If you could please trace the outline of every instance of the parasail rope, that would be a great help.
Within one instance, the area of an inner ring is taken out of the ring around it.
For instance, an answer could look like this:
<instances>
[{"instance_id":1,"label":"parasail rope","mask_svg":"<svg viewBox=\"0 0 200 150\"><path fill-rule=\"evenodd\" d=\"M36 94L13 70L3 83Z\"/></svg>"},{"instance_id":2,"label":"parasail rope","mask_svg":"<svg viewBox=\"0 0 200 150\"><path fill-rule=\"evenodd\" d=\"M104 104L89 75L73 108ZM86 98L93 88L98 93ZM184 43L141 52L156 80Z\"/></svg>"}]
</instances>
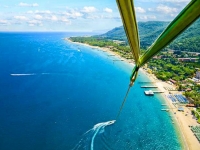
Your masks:
<instances>
[{"instance_id":1,"label":"parasail rope","mask_svg":"<svg viewBox=\"0 0 200 150\"><path fill-rule=\"evenodd\" d=\"M121 112L125 102L126 102L127 97L131 87L131 86L130 84L127 90L126 94L122 103L117 115L116 120L117 120Z\"/></svg>"}]
</instances>

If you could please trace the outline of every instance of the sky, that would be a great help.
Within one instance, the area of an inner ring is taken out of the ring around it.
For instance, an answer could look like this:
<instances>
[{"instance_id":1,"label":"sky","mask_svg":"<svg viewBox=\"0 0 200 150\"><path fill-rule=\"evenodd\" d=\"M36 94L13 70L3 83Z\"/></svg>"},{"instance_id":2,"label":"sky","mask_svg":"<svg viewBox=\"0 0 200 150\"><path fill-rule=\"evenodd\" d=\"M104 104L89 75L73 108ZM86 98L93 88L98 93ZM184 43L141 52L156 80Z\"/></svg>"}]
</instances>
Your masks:
<instances>
[{"instance_id":1,"label":"sky","mask_svg":"<svg viewBox=\"0 0 200 150\"><path fill-rule=\"evenodd\" d=\"M110 30L114 28L122 25L122 23L116 2L115 0L0 0L0 31L56 31L79 32L101 32ZM137 21L172 21L181 10L187 5L190 0L134 0L134 5L136 12Z\"/></svg>"}]
</instances>

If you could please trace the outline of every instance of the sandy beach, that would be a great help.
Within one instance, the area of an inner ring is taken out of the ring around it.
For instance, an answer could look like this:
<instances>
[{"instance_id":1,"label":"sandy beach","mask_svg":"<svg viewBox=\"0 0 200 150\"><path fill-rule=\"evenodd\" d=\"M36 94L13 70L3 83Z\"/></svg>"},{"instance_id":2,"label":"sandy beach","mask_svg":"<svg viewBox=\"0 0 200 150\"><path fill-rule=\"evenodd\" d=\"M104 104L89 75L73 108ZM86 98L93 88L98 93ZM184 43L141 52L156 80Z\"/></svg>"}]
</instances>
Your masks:
<instances>
[{"instance_id":1,"label":"sandy beach","mask_svg":"<svg viewBox=\"0 0 200 150\"><path fill-rule=\"evenodd\" d=\"M155 85L158 86L159 90L164 91L164 93L162 93L163 98L164 96L165 101L168 106L170 111L170 115L172 116L172 124L173 122L178 131L181 136L181 139L184 145L184 149L195 150L199 150L200 148L200 143L195 136L191 130L189 126L195 126L199 125L195 119L194 119L192 114L191 113L192 108L186 107L182 105L183 109L184 107L184 112L181 112L177 110L177 106L173 104L171 100L167 98L167 96L169 93L170 92L163 87L166 87L175 88L175 86L171 85L168 83L157 79L153 74L149 74L145 71L142 69L147 76L154 82L155 82ZM181 92L175 91L170 91L172 93L179 93Z\"/></svg>"},{"instance_id":2,"label":"sandy beach","mask_svg":"<svg viewBox=\"0 0 200 150\"><path fill-rule=\"evenodd\" d=\"M125 59L124 57L120 56L121 55L116 52L114 52L109 48L103 47L93 46L88 44L76 42L71 41L69 38L65 38L66 41L81 45L87 46L93 49L97 49L102 51L107 52L111 55L115 55L114 56L119 58L121 60L125 61L130 64L134 66L134 61L132 60Z\"/></svg>"},{"instance_id":3,"label":"sandy beach","mask_svg":"<svg viewBox=\"0 0 200 150\"><path fill-rule=\"evenodd\" d=\"M168 112L172 119L171 119L177 131L177 133L180 137L181 142L183 147L183 149L194 150L199 150L200 148L200 143L195 136L191 130L189 126L194 126L199 125L193 117L192 113L191 115L191 109L193 108L187 108L189 107L181 106L184 108L184 112L180 112L177 110L177 106L173 104L171 100L166 97L168 96L165 96L169 94L169 91L164 88L165 87L175 88L176 87L166 82L159 80L155 77L155 75L147 73L144 69L140 68L141 71L148 76L150 80L152 80L157 87L158 87L159 91L163 91L165 93L162 93L163 98L169 109L169 112ZM113 55L114 55L120 59L122 59L128 63L134 66L133 60L132 62L122 57L117 53L112 51L108 48L103 48L96 46L92 46L88 44L73 42L74 43L82 45L91 47L91 48L100 50L105 51ZM67 41L72 42L70 39L66 38ZM174 91L171 93L179 93L178 91Z\"/></svg>"}]
</instances>

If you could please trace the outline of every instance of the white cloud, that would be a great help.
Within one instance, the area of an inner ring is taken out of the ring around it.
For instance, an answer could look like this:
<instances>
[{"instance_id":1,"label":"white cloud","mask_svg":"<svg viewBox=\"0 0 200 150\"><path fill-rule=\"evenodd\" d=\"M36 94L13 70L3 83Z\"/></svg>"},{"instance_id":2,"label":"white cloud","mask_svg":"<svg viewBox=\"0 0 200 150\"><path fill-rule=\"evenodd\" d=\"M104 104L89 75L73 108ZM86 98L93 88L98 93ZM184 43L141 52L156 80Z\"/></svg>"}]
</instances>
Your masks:
<instances>
[{"instance_id":1,"label":"white cloud","mask_svg":"<svg viewBox=\"0 0 200 150\"><path fill-rule=\"evenodd\" d=\"M148 8L148 11L154 11L154 9L152 8Z\"/></svg>"},{"instance_id":2,"label":"white cloud","mask_svg":"<svg viewBox=\"0 0 200 150\"><path fill-rule=\"evenodd\" d=\"M156 16L152 15L143 15L145 16L140 16L139 19L144 20L156 20L158 18Z\"/></svg>"},{"instance_id":3,"label":"white cloud","mask_svg":"<svg viewBox=\"0 0 200 150\"><path fill-rule=\"evenodd\" d=\"M36 3L30 4L22 2L18 4L20 5L18 6L25 7L37 7L40 6Z\"/></svg>"},{"instance_id":4,"label":"white cloud","mask_svg":"<svg viewBox=\"0 0 200 150\"><path fill-rule=\"evenodd\" d=\"M175 18L177 15L178 14L170 14L171 17Z\"/></svg>"},{"instance_id":5,"label":"white cloud","mask_svg":"<svg viewBox=\"0 0 200 150\"><path fill-rule=\"evenodd\" d=\"M63 12L62 15L64 15L66 17L75 19L83 16L83 14L79 12L74 10L70 10L70 12Z\"/></svg>"},{"instance_id":6,"label":"white cloud","mask_svg":"<svg viewBox=\"0 0 200 150\"><path fill-rule=\"evenodd\" d=\"M40 20L44 18L40 15L36 15L33 17L37 20Z\"/></svg>"},{"instance_id":7,"label":"white cloud","mask_svg":"<svg viewBox=\"0 0 200 150\"><path fill-rule=\"evenodd\" d=\"M30 26L43 26L42 22L38 20L31 20L27 22L29 25Z\"/></svg>"},{"instance_id":8,"label":"white cloud","mask_svg":"<svg viewBox=\"0 0 200 150\"><path fill-rule=\"evenodd\" d=\"M79 12L75 12L77 11L73 12L70 14L70 17L74 18L83 16L83 14Z\"/></svg>"},{"instance_id":9,"label":"white cloud","mask_svg":"<svg viewBox=\"0 0 200 150\"><path fill-rule=\"evenodd\" d=\"M140 19L143 20L147 20L148 18L146 15L145 16L141 16Z\"/></svg>"},{"instance_id":10,"label":"white cloud","mask_svg":"<svg viewBox=\"0 0 200 150\"><path fill-rule=\"evenodd\" d=\"M93 15L89 15L84 17L86 19L97 19L102 18L100 19L104 18L103 14L102 16Z\"/></svg>"},{"instance_id":11,"label":"white cloud","mask_svg":"<svg viewBox=\"0 0 200 150\"><path fill-rule=\"evenodd\" d=\"M60 21L61 21L67 24L71 24L71 21L64 17L62 17Z\"/></svg>"},{"instance_id":12,"label":"white cloud","mask_svg":"<svg viewBox=\"0 0 200 150\"><path fill-rule=\"evenodd\" d=\"M146 2L157 3L164 2L177 3L184 3L192 1L190 0L140 0L140 2Z\"/></svg>"},{"instance_id":13,"label":"white cloud","mask_svg":"<svg viewBox=\"0 0 200 150\"><path fill-rule=\"evenodd\" d=\"M58 20L57 16L53 15L52 17L51 15L51 20L54 21L58 21Z\"/></svg>"},{"instance_id":14,"label":"white cloud","mask_svg":"<svg viewBox=\"0 0 200 150\"><path fill-rule=\"evenodd\" d=\"M158 7L157 5L156 11L167 14L172 13L176 13L177 12L177 8L173 8L163 5L159 5Z\"/></svg>"},{"instance_id":15,"label":"white cloud","mask_svg":"<svg viewBox=\"0 0 200 150\"><path fill-rule=\"evenodd\" d=\"M153 20L157 19L157 17L153 15L152 16L148 16L148 18Z\"/></svg>"},{"instance_id":16,"label":"white cloud","mask_svg":"<svg viewBox=\"0 0 200 150\"><path fill-rule=\"evenodd\" d=\"M33 7L37 7L40 6L36 3L33 3L32 6Z\"/></svg>"},{"instance_id":17,"label":"white cloud","mask_svg":"<svg viewBox=\"0 0 200 150\"><path fill-rule=\"evenodd\" d=\"M165 2L178 3L185 3L190 1L192 0L161 0L161 2Z\"/></svg>"},{"instance_id":18,"label":"white cloud","mask_svg":"<svg viewBox=\"0 0 200 150\"><path fill-rule=\"evenodd\" d=\"M28 14L33 14L35 12L31 11L27 11Z\"/></svg>"},{"instance_id":19,"label":"white cloud","mask_svg":"<svg viewBox=\"0 0 200 150\"><path fill-rule=\"evenodd\" d=\"M35 24L31 24L30 22L29 26L32 26L30 27L35 26Z\"/></svg>"},{"instance_id":20,"label":"white cloud","mask_svg":"<svg viewBox=\"0 0 200 150\"><path fill-rule=\"evenodd\" d=\"M97 9L96 8L92 6L87 6L89 7L84 7L82 11L82 12L89 13L97 11Z\"/></svg>"},{"instance_id":21,"label":"white cloud","mask_svg":"<svg viewBox=\"0 0 200 150\"><path fill-rule=\"evenodd\" d=\"M6 20L0 20L0 25L7 25L8 23L8 21Z\"/></svg>"},{"instance_id":22,"label":"white cloud","mask_svg":"<svg viewBox=\"0 0 200 150\"><path fill-rule=\"evenodd\" d=\"M14 16L15 19L20 20L27 20L29 19L25 16Z\"/></svg>"},{"instance_id":23,"label":"white cloud","mask_svg":"<svg viewBox=\"0 0 200 150\"><path fill-rule=\"evenodd\" d=\"M42 11L36 10L35 13L40 14L51 14L52 12L48 10Z\"/></svg>"},{"instance_id":24,"label":"white cloud","mask_svg":"<svg viewBox=\"0 0 200 150\"><path fill-rule=\"evenodd\" d=\"M105 8L104 11L110 13L114 12L113 11L113 10L109 8Z\"/></svg>"},{"instance_id":25,"label":"white cloud","mask_svg":"<svg viewBox=\"0 0 200 150\"><path fill-rule=\"evenodd\" d=\"M145 13L146 12L145 9L144 9L140 7L135 7L136 12L141 13Z\"/></svg>"}]
</instances>

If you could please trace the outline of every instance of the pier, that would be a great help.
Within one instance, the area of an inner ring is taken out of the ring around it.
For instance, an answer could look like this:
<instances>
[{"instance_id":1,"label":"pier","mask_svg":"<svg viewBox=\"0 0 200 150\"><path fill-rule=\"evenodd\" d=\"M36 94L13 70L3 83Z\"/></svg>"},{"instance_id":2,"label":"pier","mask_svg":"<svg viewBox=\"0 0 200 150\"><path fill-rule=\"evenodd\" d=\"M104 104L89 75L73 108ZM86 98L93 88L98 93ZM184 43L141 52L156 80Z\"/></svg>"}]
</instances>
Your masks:
<instances>
[{"instance_id":1,"label":"pier","mask_svg":"<svg viewBox=\"0 0 200 150\"><path fill-rule=\"evenodd\" d=\"M145 81L147 82L143 81L145 82L140 81L140 82L137 83L143 83L141 84L146 83L157 83L155 82L149 82Z\"/></svg>"},{"instance_id":2,"label":"pier","mask_svg":"<svg viewBox=\"0 0 200 150\"><path fill-rule=\"evenodd\" d=\"M163 106L167 106L167 104L160 104Z\"/></svg>"},{"instance_id":3,"label":"pier","mask_svg":"<svg viewBox=\"0 0 200 150\"><path fill-rule=\"evenodd\" d=\"M150 96L152 96L157 93L164 93L164 91L154 91L150 90L148 91L144 91L145 95Z\"/></svg>"},{"instance_id":4,"label":"pier","mask_svg":"<svg viewBox=\"0 0 200 150\"><path fill-rule=\"evenodd\" d=\"M155 93L164 93L164 91L152 91Z\"/></svg>"},{"instance_id":5,"label":"pier","mask_svg":"<svg viewBox=\"0 0 200 150\"><path fill-rule=\"evenodd\" d=\"M159 88L156 86L141 86L141 88Z\"/></svg>"},{"instance_id":6,"label":"pier","mask_svg":"<svg viewBox=\"0 0 200 150\"><path fill-rule=\"evenodd\" d=\"M168 113L169 109L161 109L161 111L167 111Z\"/></svg>"}]
</instances>

